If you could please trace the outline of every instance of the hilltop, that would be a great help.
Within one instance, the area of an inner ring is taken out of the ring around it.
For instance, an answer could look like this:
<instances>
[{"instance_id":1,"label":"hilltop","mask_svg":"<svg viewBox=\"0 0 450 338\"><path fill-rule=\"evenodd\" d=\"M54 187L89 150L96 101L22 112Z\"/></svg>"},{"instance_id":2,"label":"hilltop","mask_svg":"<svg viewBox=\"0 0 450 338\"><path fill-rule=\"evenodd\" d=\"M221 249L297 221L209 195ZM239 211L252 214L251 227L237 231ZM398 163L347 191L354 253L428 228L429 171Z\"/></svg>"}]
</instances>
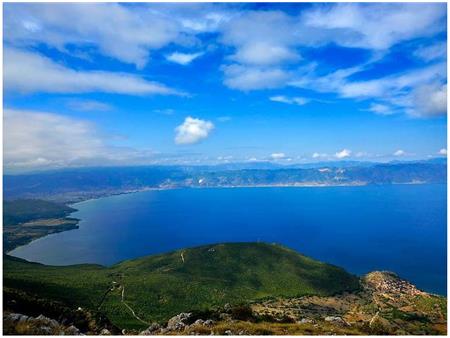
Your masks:
<instances>
[{"instance_id":1,"label":"hilltop","mask_svg":"<svg viewBox=\"0 0 450 338\"><path fill-rule=\"evenodd\" d=\"M45 327L48 332L78 332L96 334L103 332L117 333L168 334L361 334L431 334L443 334L446 329L446 298L425 293L392 273L375 272L359 278L338 267L320 262L278 245L262 243L229 243L208 245L125 261L109 267L97 265L49 266L29 262L8 256L4 256L4 323L9 333L44 333L35 326Z\"/></svg>"},{"instance_id":2,"label":"hilltop","mask_svg":"<svg viewBox=\"0 0 450 338\"><path fill-rule=\"evenodd\" d=\"M61 267L47 266L9 257L4 259L4 287L11 290L18 290L34 296L64 303L75 309L79 307L101 311L118 327L132 329L145 328L149 322L163 322L182 311L205 310L228 303L234 304L269 297L297 297L307 295L330 295L341 292L355 290L359 287L358 278L337 267L314 260L279 245L259 243L230 243L211 245L181 250L162 255L150 256L128 261L109 267L94 265L81 265ZM136 312L134 316L129 308Z\"/></svg>"}]
</instances>

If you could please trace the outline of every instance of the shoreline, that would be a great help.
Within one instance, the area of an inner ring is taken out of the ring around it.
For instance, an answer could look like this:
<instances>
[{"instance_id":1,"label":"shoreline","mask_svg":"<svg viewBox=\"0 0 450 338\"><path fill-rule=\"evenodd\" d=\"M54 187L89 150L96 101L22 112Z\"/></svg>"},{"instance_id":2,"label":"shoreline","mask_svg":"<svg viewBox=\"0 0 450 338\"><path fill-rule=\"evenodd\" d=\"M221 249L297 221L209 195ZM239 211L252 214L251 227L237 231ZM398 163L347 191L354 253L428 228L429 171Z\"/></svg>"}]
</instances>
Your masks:
<instances>
[{"instance_id":1,"label":"shoreline","mask_svg":"<svg viewBox=\"0 0 450 338\"><path fill-rule=\"evenodd\" d=\"M76 201L71 200L64 202L65 201L59 202L68 206L76 208L76 204L82 203L93 200L110 197L130 194L151 191L181 190L184 189L224 189L247 188L316 188L339 187L354 187L377 186L404 185L415 185L438 184L447 184L447 182L427 182L423 181L403 182L399 182L380 184L373 184L361 181L359 182L355 182L338 184L320 183L309 182L305 183L281 184L269 184L247 185L228 185L206 186L185 186L151 187L145 187L141 189L125 190L126 191L107 193L93 197L88 197L84 199L82 197ZM58 198L54 201L58 202Z\"/></svg>"},{"instance_id":2,"label":"shoreline","mask_svg":"<svg viewBox=\"0 0 450 338\"><path fill-rule=\"evenodd\" d=\"M357 182L342 184L326 184L314 183L287 184L272 184L250 185L234 185L212 186L183 186L161 187L145 187L141 189L128 190L120 192L110 193L71 202L59 202L75 209L77 209L65 217L77 219L76 228L67 229L47 234L41 237L36 238L25 244L19 246L5 253L9 255L13 250L29 245L33 242L37 241L52 235L68 231L79 229L81 219L71 216L78 211L77 206L79 204L110 197L152 191L163 191L189 189L216 189L265 188L316 188L339 187L355 187L378 186L403 185L415 185L438 184L446 184L446 182L442 183L414 182L379 184L370 184L366 182Z\"/></svg>"}]
</instances>

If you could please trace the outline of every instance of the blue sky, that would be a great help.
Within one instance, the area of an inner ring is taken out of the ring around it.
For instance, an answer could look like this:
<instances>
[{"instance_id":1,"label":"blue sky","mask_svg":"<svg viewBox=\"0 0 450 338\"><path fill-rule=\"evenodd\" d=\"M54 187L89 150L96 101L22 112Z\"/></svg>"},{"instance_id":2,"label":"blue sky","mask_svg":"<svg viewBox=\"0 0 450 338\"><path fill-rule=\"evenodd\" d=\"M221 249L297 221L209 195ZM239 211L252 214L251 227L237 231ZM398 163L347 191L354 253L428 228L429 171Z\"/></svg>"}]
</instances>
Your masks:
<instances>
[{"instance_id":1,"label":"blue sky","mask_svg":"<svg viewBox=\"0 0 450 338\"><path fill-rule=\"evenodd\" d=\"M4 5L4 162L5 170L29 170L75 166L104 165L217 163L268 160L286 164L330 160L361 160L378 161L420 159L446 155L447 102L446 45L446 4L393 3L289 4L213 4L209 3L193 4L65 4L9 3Z\"/></svg>"}]
</instances>

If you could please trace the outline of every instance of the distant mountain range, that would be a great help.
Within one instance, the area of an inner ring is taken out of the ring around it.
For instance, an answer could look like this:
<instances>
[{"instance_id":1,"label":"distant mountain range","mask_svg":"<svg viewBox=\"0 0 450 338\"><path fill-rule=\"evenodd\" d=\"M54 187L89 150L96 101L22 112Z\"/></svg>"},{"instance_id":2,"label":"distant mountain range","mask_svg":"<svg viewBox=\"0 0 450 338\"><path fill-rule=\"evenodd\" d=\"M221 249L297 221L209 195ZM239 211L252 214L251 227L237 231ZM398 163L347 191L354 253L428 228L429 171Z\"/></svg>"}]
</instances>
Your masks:
<instances>
[{"instance_id":1,"label":"distant mountain range","mask_svg":"<svg viewBox=\"0 0 450 338\"><path fill-rule=\"evenodd\" d=\"M326 186L349 185L404 184L444 183L447 179L447 159L437 158L425 161L380 163L347 161L314 163L283 166L268 162L246 163L236 163L212 166L143 166L82 168L57 170L25 174L4 176L4 199L28 198L40 198L64 201L74 201L111 194L156 188L163 189L187 187L228 187L251 186Z\"/></svg>"}]
</instances>

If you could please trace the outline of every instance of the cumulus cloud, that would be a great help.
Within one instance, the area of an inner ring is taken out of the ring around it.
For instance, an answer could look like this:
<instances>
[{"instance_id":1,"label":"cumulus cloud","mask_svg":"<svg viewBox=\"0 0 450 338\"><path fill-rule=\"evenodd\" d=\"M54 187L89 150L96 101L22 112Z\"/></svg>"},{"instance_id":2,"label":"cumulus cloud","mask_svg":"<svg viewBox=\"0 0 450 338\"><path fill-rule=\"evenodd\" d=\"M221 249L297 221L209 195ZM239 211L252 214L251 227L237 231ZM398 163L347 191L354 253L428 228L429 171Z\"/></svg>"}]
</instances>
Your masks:
<instances>
[{"instance_id":1,"label":"cumulus cloud","mask_svg":"<svg viewBox=\"0 0 450 338\"><path fill-rule=\"evenodd\" d=\"M222 26L222 42L233 47L236 51L230 58L242 64L264 66L277 65L282 62L298 60L299 56L294 48L297 37L293 34L288 34L294 23L295 19L280 11L249 11L235 17Z\"/></svg>"},{"instance_id":2,"label":"cumulus cloud","mask_svg":"<svg viewBox=\"0 0 450 338\"><path fill-rule=\"evenodd\" d=\"M185 153L170 154L157 152L150 149L125 147L117 143L117 135L104 133L92 122L82 119L70 117L59 114L45 112L4 109L4 167L6 171L12 172L42 169L89 166L134 165L165 164L186 164L206 160L201 154Z\"/></svg>"},{"instance_id":3,"label":"cumulus cloud","mask_svg":"<svg viewBox=\"0 0 450 338\"><path fill-rule=\"evenodd\" d=\"M392 154L395 156L402 157L400 156L405 156L406 154L407 153L403 150L400 149L396 151Z\"/></svg>"},{"instance_id":4,"label":"cumulus cloud","mask_svg":"<svg viewBox=\"0 0 450 338\"><path fill-rule=\"evenodd\" d=\"M75 93L102 92L133 95L170 94L182 94L175 90L167 87L162 84L145 80L137 76L131 74L100 71L80 71L71 69L54 62L48 58L38 54L12 48L4 48L4 87L6 91L12 91L24 93L42 92L53 93Z\"/></svg>"},{"instance_id":5,"label":"cumulus cloud","mask_svg":"<svg viewBox=\"0 0 450 338\"><path fill-rule=\"evenodd\" d=\"M286 157L285 153L281 153L281 152L279 153L272 153L270 157L274 160L278 160L285 159Z\"/></svg>"},{"instance_id":6,"label":"cumulus cloud","mask_svg":"<svg viewBox=\"0 0 450 338\"><path fill-rule=\"evenodd\" d=\"M191 63L194 60L203 54L204 53L192 53L192 54L175 52L171 54L166 56L167 60L176 63L183 65L187 65Z\"/></svg>"},{"instance_id":7,"label":"cumulus cloud","mask_svg":"<svg viewBox=\"0 0 450 338\"><path fill-rule=\"evenodd\" d=\"M304 105L309 102L309 99L308 99L301 97L288 97L280 95L278 96L273 96L268 99L275 102L277 102L289 104L300 105Z\"/></svg>"},{"instance_id":8,"label":"cumulus cloud","mask_svg":"<svg viewBox=\"0 0 450 338\"><path fill-rule=\"evenodd\" d=\"M443 148L439 150L438 154L446 156L447 154L447 149L445 148Z\"/></svg>"},{"instance_id":9,"label":"cumulus cloud","mask_svg":"<svg viewBox=\"0 0 450 338\"><path fill-rule=\"evenodd\" d=\"M339 159L345 158L350 156L352 152L350 151L352 150L344 149L340 151L335 154L335 157Z\"/></svg>"},{"instance_id":10,"label":"cumulus cloud","mask_svg":"<svg viewBox=\"0 0 450 338\"><path fill-rule=\"evenodd\" d=\"M184 120L183 124L179 125L175 130L176 134L175 139L175 143L180 145L187 144L192 144L197 143L204 139L208 137L210 133L214 128L214 124L210 121L202 120L197 118L193 118L189 116Z\"/></svg>"}]
</instances>

